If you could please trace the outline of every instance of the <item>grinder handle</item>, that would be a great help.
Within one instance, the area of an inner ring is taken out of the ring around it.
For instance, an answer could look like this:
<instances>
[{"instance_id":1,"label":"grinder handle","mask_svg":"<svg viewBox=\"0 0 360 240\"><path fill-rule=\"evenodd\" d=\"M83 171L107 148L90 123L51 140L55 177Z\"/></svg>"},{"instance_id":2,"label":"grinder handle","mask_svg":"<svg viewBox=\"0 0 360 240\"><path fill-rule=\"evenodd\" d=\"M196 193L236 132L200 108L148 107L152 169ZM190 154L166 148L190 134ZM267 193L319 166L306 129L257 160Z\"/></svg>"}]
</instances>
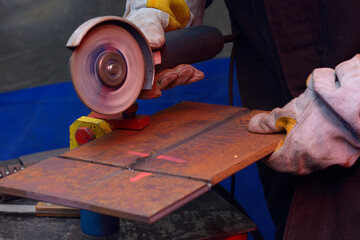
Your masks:
<instances>
[{"instance_id":1,"label":"grinder handle","mask_svg":"<svg viewBox=\"0 0 360 240\"><path fill-rule=\"evenodd\" d=\"M190 64L208 60L214 57L223 49L224 43L224 39L222 33L217 28L203 25L195 26L165 33L165 45L160 49L161 59L161 64L156 66L156 73L166 69L172 68L180 64Z\"/></svg>"}]
</instances>

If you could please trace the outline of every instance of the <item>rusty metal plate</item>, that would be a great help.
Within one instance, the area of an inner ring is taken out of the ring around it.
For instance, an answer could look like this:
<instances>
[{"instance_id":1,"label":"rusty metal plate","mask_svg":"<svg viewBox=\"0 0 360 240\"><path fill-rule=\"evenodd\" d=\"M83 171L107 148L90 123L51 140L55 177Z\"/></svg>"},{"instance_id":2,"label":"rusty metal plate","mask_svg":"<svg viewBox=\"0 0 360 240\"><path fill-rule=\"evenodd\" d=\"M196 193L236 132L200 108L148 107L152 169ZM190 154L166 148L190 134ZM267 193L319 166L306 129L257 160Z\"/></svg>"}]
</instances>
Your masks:
<instances>
[{"instance_id":1,"label":"rusty metal plate","mask_svg":"<svg viewBox=\"0 0 360 240\"><path fill-rule=\"evenodd\" d=\"M150 157L139 160L137 164L131 167L141 171L155 171L159 173L164 173L208 181L212 184L216 184L242 169L272 153L277 145L278 140L284 136L281 134L271 134L265 135L248 133L247 126L249 119L258 112L253 111L245 115L237 115L217 125L200 135L181 144L174 146L161 154L156 154Z\"/></svg>"},{"instance_id":2,"label":"rusty metal plate","mask_svg":"<svg viewBox=\"0 0 360 240\"><path fill-rule=\"evenodd\" d=\"M0 191L8 194L70 206L128 219L151 223L157 220L210 189L211 184L215 184L243 168L271 153L282 135L268 135L252 134L247 132L247 125L250 118L255 113L242 108L189 102L184 102L151 116L151 125L140 131L117 130L110 134L63 154L61 158L53 158L45 160L22 171L0 180Z\"/></svg>"},{"instance_id":3,"label":"rusty metal plate","mask_svg":"<svg viewBox=\"0 0 360 240\"><path fill-rule=\"evenodd\" d=\"M9 176L0 181L0 188L2 192L22 197L40 200L93 211L122 218L144 222L151 223L159 219L209 190L210 188L206 182L172 176L135 171L84 162L69 160L58 158L50 158L17 173Z\"/></svg>"},{"instance_id":4,"label":"rusty metal plate","mask_svg":"<svg viewBox=\"0 0 360 240\"><path fill-rule=\"evenodd\" d=\"M117 130L104 137L95 140L62 155L62 157L100 163L110 164L116 166L128 167L135 163L138 159L159 153L164 149L185 140L202 131L236 114L245 114L248 110L241 108L191 102L183 102L151 116L151 124L141 131L127 130Z\"/></svg>"}]
</instances>

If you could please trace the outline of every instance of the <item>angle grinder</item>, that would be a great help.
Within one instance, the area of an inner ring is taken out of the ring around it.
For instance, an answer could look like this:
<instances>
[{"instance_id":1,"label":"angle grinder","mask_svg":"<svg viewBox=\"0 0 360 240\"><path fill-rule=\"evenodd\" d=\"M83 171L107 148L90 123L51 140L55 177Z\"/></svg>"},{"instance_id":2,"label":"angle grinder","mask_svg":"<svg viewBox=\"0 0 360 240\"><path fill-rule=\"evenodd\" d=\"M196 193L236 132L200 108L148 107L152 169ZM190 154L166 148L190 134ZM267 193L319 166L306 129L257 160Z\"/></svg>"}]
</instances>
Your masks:
<instances>
[{"instance_id":1,"label":"angle grinder","mask_svg":"<svg viewBox=\"0 0 360 240\"><path fill-rule=\"evenodd\" d=\"M224 38L222 34L217 28L206 26L197 26L165 33L165 45L159 50L153 52L142 32L132 23L123 18L115 16L104 16L91 19L79 26L70 37L66 46L73 51L70 61L70 68L72 81L77 94L84 104L92 110L103 115L114 115L122 112L131 106L137 99L142 89L151 89L154 82L155 73L182 64L190 64L207 60L216 56L222 49L224 45Z\"/></svg>"}]
</instances>

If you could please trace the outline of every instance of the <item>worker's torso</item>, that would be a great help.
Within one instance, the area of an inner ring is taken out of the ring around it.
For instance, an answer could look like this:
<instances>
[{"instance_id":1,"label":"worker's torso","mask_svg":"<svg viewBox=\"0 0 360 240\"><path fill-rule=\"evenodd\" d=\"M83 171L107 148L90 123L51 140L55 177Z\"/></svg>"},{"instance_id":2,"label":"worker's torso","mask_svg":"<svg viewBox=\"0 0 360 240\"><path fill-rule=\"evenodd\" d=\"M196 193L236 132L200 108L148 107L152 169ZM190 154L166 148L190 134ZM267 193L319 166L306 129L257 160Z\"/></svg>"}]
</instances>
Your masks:
<instances>
[{"instance_id":1,"label":"worker's torso","mask_svg":"<svg viewBox=\"0 0 360 240\"><path fill-rule=\"evenodd\" d=\"M286 96L286 87L294 98L304 91L306 78L314 68L323 67L334 67L339 63L352 57L360 51L360 1L348 0L341 1L329 0L296 0L292 1L284 0L226 0L230 13L233 17L233 25L240 29L251 46L256 50L251 54L258 54L261 61L257 64L265 64L280 81ZM246 54L238 57L247 58ZM253 72L254 75L262 73Z\"/></svg>"}]
</instances>

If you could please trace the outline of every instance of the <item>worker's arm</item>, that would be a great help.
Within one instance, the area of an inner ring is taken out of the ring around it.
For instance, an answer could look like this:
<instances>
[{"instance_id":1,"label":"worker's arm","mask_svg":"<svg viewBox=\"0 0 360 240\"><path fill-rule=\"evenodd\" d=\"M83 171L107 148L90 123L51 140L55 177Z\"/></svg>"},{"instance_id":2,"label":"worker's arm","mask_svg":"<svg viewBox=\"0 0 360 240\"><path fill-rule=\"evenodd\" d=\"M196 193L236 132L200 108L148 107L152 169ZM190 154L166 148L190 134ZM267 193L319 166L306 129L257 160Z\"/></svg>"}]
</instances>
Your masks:
<instances>
[{"instance_id":1,"label":"worker's arm","mask_svg":"<svg viewBox=\"0 0 360 240\"><path fill-rule=\"evenodd\" d=\"M134 23L142 31L153 49L157 49L161 48L165 41L164 34L165 31L170 31L190 26L202 24L206 0L136 0L127 0L124 18ZM155 98L161 96L161 91L169 89L179 85L186 85L200 80L204 78L204 74L190 65L186 64L182 64L171 69L167 69L155 75L155 83L152 90L143 90L139 98Z\"/></svg>"},{"instance_id":2,"label":"worker's arm","mask_svg":"<svg viewBox=\"0 0 360 240\"><path fill-rule=\"evenodd\" d=\"M288 132L283 142L280 142L276 151L264 162L271 168L278 171L302 175L308 174L315 170L321 170L333 165L340 165L346 167L352 166L360 156L360 55L356 55L355 57L338 65L335 69L325 68L315 69L308 79L306 91L301 95L290 102L283 108L277 108L268 114L265 113L254 116L249 123L249 131L257 133L273 133L283 131Z\"/></svg>"}]
</instances>

